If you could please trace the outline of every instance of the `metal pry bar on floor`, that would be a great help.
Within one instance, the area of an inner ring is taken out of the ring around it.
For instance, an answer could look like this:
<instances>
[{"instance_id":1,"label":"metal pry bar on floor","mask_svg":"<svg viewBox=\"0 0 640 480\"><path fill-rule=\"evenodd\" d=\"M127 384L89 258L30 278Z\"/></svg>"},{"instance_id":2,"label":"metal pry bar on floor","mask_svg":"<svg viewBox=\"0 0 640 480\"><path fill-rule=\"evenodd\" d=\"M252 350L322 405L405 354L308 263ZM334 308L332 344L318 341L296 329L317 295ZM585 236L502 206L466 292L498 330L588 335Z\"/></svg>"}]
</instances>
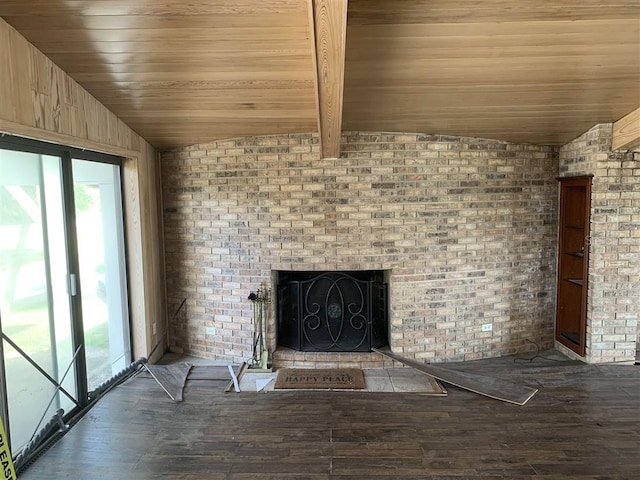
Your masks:
<instances>
[{"instance_id":1,"label":"metal pry bar on floor","mask_svg":"<svg viewBox=\"0 0 640 480\"><path fill-rule=\"evenodd\" d=\"M233 367L230 365L227 366L231 375L231 380L225 389L225 393L231 392L232 387L236 392L240 392L239 384L239 380L242 376L248 366L247 362L243 362L238 369L237 372L233 372Z\"/></svg>"},{"instance_id":2,"label":"metal pry bar on floor","mask_svg":"<svg viewBox=\"0 0 640 480\"><path fill-rule=\"evenodd\" d=\"M239 393L240 391L238 380L233 370L233 366L229 365L227 366L232 379L233 385L236 392Z\"/></svg>"}]
</instances>

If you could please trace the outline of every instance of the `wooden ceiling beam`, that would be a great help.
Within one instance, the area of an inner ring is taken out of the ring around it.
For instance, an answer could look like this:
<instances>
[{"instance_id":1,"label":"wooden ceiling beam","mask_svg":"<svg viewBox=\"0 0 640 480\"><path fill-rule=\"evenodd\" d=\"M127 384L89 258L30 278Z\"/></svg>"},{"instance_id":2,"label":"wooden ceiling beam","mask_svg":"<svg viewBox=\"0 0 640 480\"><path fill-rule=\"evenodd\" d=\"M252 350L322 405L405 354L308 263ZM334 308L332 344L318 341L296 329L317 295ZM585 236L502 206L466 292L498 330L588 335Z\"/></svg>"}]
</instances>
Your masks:
<instances>
[{"instance_id":1,"label":"wooden ceiling beam","mask_svg":"<svg viewBox=\"0 0 640 480\"><path fill-rule=\"evenodd\" d=\"M340 148L343 102L346 37L347 9L348 0L308 0L309 10L313 57L315 70L316 96L318 124L322 158L338 158L340 154Z\"/></svg>"},{"instance_id":2,"label":"wooden ceiling beam","mask_svg":"<svg viewBox=\"0 0 640 480\"><path fill-rule=\"evenodd\" d=\"M613 123L612 150L640 148L640 107Z\"/></svg>"}]
</instances>

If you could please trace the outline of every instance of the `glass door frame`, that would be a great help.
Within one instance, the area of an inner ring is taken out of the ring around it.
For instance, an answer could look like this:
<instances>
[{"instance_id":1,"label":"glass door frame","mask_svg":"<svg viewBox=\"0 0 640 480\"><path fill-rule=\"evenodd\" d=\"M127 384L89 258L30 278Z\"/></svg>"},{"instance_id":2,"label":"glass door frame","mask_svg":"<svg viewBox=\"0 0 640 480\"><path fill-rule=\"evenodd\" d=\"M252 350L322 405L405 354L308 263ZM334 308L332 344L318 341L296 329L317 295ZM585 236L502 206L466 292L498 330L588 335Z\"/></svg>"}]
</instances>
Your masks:
<instances>
[{"instance_id":1,"label":"glass door frame","mask_svg":"<svg viewBox=\"0 0 640 480\"><path fill-rule=\"evenodd\" d=\"M71 318L71 327L72 351L76 352L79 346L83 345L76 357L74 365L77 407L64 414L65 419L71 418L89 404L89 396L83 320L82 313L82 295L79 277L80 265L76 227L76 214L72 165L73 159L83 160L119 166L120 180L120 198L123 203L123 179L122 158L106 154L29 139L0 134L0 149L59 157L61 161L61 176L63 200L64 230L67 254L68 272L76 277L70 289L75 289L75 294L69 294ZM10 439L6 377L4 355L4 339L0 337L0 397L0 414L5 425L6 436ZM125 269L125 283L127 316L126 320L130 326L130 295L128 281L127 243L124 241L123 249ZM126 224L123 218L122 231L125 240L127 235ZM128 332L129 351L132 341L130 327Z\"/></svg>"}]
</instances>

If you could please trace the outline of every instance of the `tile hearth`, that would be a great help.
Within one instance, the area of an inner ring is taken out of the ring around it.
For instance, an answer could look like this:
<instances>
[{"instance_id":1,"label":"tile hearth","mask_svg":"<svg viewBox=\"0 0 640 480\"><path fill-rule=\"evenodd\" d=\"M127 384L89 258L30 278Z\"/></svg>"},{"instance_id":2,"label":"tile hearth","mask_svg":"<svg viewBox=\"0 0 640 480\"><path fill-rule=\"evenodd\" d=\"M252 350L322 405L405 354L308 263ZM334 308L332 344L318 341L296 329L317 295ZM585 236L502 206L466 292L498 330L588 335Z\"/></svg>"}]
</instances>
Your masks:
<instances>
[{"instance_id":1,"label":"tile hearth","mask_svg":"<svg viewBox=\"0 0 640 480\"><path fill-rule=\"evenodd\" d=\"M435 395L446 395L447 393L441 384L427 375L415 371L409 368L381 368L377 369L363 369L365 376L366 387L364 391L370 392L413 393ZM257 391L256 382L271 380L261 391L270 392L274 391L275 379L277 376L277 372L265 373L252 373L249 370L242 375L240 382L240 390L246 392ZM279 389L278 393L286 392ZM364 390L357 390L361 392Z\"/></svg>"}]
</instances>

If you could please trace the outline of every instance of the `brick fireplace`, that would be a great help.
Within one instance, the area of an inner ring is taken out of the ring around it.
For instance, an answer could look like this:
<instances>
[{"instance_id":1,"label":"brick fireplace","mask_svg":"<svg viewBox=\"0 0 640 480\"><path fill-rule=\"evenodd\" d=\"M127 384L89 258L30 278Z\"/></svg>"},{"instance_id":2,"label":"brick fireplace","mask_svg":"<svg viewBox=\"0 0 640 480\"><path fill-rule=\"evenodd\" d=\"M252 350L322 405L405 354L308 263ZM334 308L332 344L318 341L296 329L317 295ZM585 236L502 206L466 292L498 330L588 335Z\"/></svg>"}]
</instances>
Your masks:
<instances>
[{"instance_id":1,"label":"brick fireplace","mask_svg":"<svg viewBox=\"0 0 640 480\"><path fill-rule=\"evenodd\" d=\"M292 272L278 272L276 293L273 297L277 319L276 326L277 347L283 347L305 352L333 352L342 353L371 352L373 348L380 348L388 344L388 290L384 271L294 271Z\"/></svg>"},{"instance_id":2,"label":"brick fireplace","mask_svg":"<svg viewBox=\"0 0 640 480\"><path fill-rule=\"evenodd\" d=\"M558 154L553 147L522 145L482 139L416 134L344 133L341 159L319 159L316 135L304 134L243 138L188 147L162 154L164 216L169 311L186 297L186 306L170 326L170 344L178 351L211 358L239 361L250 358L252 332L249 293L263 283L275 290L277 271L351 271L378 270L387 272L389 288L389 345L397 352L411 358L430 361L470 360L527 351L533 347L529 340L547 349L553 345ZM274 306L269 321L269 348L282 364L305 366L320 363L348 363L369 366L381 361L376 354L296 352L276 347L276 314Z\"/></svg>"}]
</instances>

